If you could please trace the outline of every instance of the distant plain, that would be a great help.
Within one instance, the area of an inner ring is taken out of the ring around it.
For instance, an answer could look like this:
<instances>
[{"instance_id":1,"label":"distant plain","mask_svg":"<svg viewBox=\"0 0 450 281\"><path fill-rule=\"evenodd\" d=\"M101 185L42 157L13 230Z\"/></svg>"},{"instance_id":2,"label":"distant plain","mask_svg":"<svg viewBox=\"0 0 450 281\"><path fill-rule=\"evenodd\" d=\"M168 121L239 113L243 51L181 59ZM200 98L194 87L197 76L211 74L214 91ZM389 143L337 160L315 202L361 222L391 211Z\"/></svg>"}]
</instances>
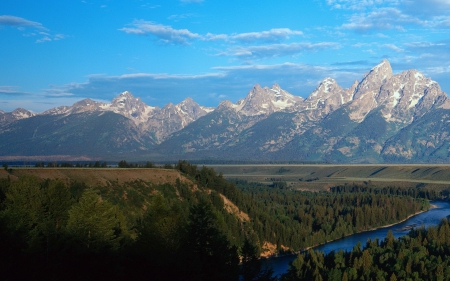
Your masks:
<instances>
[{"instance_id":1,"label":"distant plain","mask_svg":"<svg viewBox=\"0 0 450 281\"><path fill-rule=\"evenodd\" d=\"M230 179L236 179L262 183L270 185L275 181L285 181L289 187L296 189L309 190L326 190L333 186L348 184L360 184L371 185L379 187L391 186L414 187L431 186L437 189L443 189L450 186L450 165L446 164L346 164L339 165L327 164L313 164L309 165L297 164L256 164L234 165L231 164L227 165L206 165L215 169L217 173L222 173L225 178Z\"/></svg>"}]
</instances>

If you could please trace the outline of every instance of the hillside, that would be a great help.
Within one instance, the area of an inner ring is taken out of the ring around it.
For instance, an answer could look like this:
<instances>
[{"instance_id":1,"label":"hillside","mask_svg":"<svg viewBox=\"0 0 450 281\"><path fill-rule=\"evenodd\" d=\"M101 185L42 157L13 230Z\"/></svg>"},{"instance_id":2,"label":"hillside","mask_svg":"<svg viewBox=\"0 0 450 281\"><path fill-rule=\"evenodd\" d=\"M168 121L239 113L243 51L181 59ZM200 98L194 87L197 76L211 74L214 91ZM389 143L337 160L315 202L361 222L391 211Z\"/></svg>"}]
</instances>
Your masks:
<instances>
[{"instance_id":1,"label":"hillside","mask_svg":"<svg viewBox=\"0 0 450 281\"><path fill-rule=\"evenodd\" d=\"M49 168L12 168L9 173L3 169L0 172L0 179L10 177L13 181L24 175L31 175L43 180L47 179L52 180L60 180L68 184L75 182L82 182L89 186L98 186L103 187L110 186L112 183L117 184L121 184L138 181L150 182L154 184L175 184L178 179L183 183L194 185L192 181L188 179L177 170L170 169L148 168L133 169L121 168Z\"/></svg>"},{"instance_id":2,"label":"hillside","mask_svg":"<svg viewBox=\"0 0 450 281\"><path fill-rule=\"evenodd\" d=\"M0 242L3 249L0 254L8 263L0 265L1 272L14 275L22 267L21 279L47 280L51 275L54 280L67 275L77 280L86 280L86 276L106 276L118 280L141 279L164 280L200 280L204 274L216 280L238 280L239 266L239 255L247 255L249 260L257 261L258 257L279 253L297 251L354 233L397 222L415 213L430 208L427 199L441 198L447 194L421 187L419 193L414 189L393 187L385 189L363 186L338 187L327 192L303 192L283 186L270 186L242 181L234 182L226 181L222 175L207 167L199 167L180 160L172 169L122 168L118 169L102 168L14 168L0 171ZM270 275L270 271L261 271L256 263L249 263L256 266L252 274Z\"/></svg>"}]
</instances>

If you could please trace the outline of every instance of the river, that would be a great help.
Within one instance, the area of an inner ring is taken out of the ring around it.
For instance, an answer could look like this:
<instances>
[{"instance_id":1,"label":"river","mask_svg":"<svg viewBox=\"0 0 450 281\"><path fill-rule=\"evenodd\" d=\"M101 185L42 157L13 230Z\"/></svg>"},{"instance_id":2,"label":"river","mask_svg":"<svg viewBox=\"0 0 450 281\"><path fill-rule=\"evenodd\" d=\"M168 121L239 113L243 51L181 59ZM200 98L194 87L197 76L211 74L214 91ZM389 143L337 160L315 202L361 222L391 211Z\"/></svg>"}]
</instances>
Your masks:
<instances>
[{"instance_id":1,"label":"river","mask_svg":"<svg viewBox=\"0 0 450 281\"><path fill-rule=\"evenodd\" d=\"M403 229L414 225L418 228L422 226L426 227L438 225L441 219L450 215L450 203L440 201L432 202L432 204L437 206L437 208L430 209L429 211L416 215L401 223L391 226L370 231L355 234L316 247L313 249L327 253L334 251L338 251L341 249L345 251L351 251L356 244L361 241L362 248L368 239L374 240L377 238L381 241L386 237L389 230L391 230L396 238L403 236L409 233L409 229ZM285 273L288 269L289 263L295 259L297 255L288 255L290 256L279 257L263 260L263 266L271 266L274 270L274 275L279 275Z\"/></svg>"}]
</instances>

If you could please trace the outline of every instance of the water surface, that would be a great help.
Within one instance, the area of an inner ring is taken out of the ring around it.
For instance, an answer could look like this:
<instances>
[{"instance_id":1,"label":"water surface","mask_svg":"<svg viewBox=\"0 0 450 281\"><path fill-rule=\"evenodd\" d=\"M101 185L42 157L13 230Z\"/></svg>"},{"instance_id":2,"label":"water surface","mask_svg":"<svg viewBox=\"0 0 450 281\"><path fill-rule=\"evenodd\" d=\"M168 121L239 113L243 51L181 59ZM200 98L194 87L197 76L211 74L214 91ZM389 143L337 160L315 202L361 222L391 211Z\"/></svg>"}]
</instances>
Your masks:
<instances>
[{"instance_id":1,"label":"water surface","mask_svg":"<svg viewBox=\"0 0 450 281\"><path fill-rule=\"evenodd\" d=\"M440 220L450 215L450 203L439 201L431 202L438 207L410 218L404 222L388 227L351 235L319 246L313 249L324 252L326 254L332 251L336 251L342 250L350 252L359 241L363 247L368 239L375 240L377 237L381 242L387 235L388 231L392 231L396 239L409 233L410 229L409 228L413 226L418 227L424 226L426 228L430 226L435 226L439 224ZM263 266L271 266L274 270L276 275L285 273L288 269L289 263L295 259L296 255L290 255L288 256L280 257L263 260Z\"/></svg>"}]
</instances>

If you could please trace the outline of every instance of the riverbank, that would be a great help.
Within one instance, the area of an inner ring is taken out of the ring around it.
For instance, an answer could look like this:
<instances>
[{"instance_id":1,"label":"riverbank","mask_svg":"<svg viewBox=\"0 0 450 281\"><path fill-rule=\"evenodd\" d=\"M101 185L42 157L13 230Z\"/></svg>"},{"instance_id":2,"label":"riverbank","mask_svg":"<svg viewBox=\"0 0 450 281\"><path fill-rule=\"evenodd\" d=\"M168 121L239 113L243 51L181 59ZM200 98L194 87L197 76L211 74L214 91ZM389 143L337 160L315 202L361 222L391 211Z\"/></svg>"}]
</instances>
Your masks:
<instances>
[{"instance_id":1,"label":"riverbank","mask_svg":"<svg viewBox=\"0 0 450 281\"><path fill-rule=\"evenodd\" d=\"M308 250L316 248L329 243L334 242L347 237L358 234L362 234L366 232L369 232L378 230L391 227L402 223L412 218L425 212L427 212L432 209L439 208L438 206L434 204L430 204L430 208L427 210L423 210L410 215L400 221L390 224L377 227L370 229L360 231L345 235L336 239L328 240L326 242L312 246L307 247L298 251L296 251L286 254L279 254L267 256L260 256L261 259L268 259L284 257L293 256L297 255L300 253L308 251Z\"/></svg>"},{"instance_id":2,"label":"riverbank","mask_svg":"<svg viewBox=\"0 0 450 281\"><path fill-rule=\"evenodd\" d=\"M430 208L427 210L420 211L410 215L404 219L398 222L387 225L386 225L379 227L374 228L369 230L363 230L365 231L355 233L355 234L360 233L366 232L368 231L372 231L380 229L386 228L400 224L411 218L420 214L428 211L435 208L438 208L438 206L433 204L430 204Z\"/></svg>"},{"instance_id":3,"label":"riverbank","mask_svg":"<svg viewBox=\"0 0 450 281\"><path fill-rule=\"evenodd\" d=\"M407 235L409 231L405 231L401 230L404 226L415 225L422 227L436 226L440 223L441 219L450 215L450 201L434 201L434 206L430 206L429 210L415 215L408 220L402 223L394 224L390 227L379 228L373 231L367 231L350 235L344 238L338 239L329 243L320 245L315 247L314 250L327 254L333 251L337 251L341 250L346 251L351 251L358 241L364 246L366 241L378 239L381 241L386 237L388 232L392 231L395 238L397 239L402 236ZM289 264L297 257L296 253L291 255L280 255L280 256L268 259L262 259L263 267L266 266L274 269L274 276L286 273L289 267Z\"/></svg>"}]
</instances>

